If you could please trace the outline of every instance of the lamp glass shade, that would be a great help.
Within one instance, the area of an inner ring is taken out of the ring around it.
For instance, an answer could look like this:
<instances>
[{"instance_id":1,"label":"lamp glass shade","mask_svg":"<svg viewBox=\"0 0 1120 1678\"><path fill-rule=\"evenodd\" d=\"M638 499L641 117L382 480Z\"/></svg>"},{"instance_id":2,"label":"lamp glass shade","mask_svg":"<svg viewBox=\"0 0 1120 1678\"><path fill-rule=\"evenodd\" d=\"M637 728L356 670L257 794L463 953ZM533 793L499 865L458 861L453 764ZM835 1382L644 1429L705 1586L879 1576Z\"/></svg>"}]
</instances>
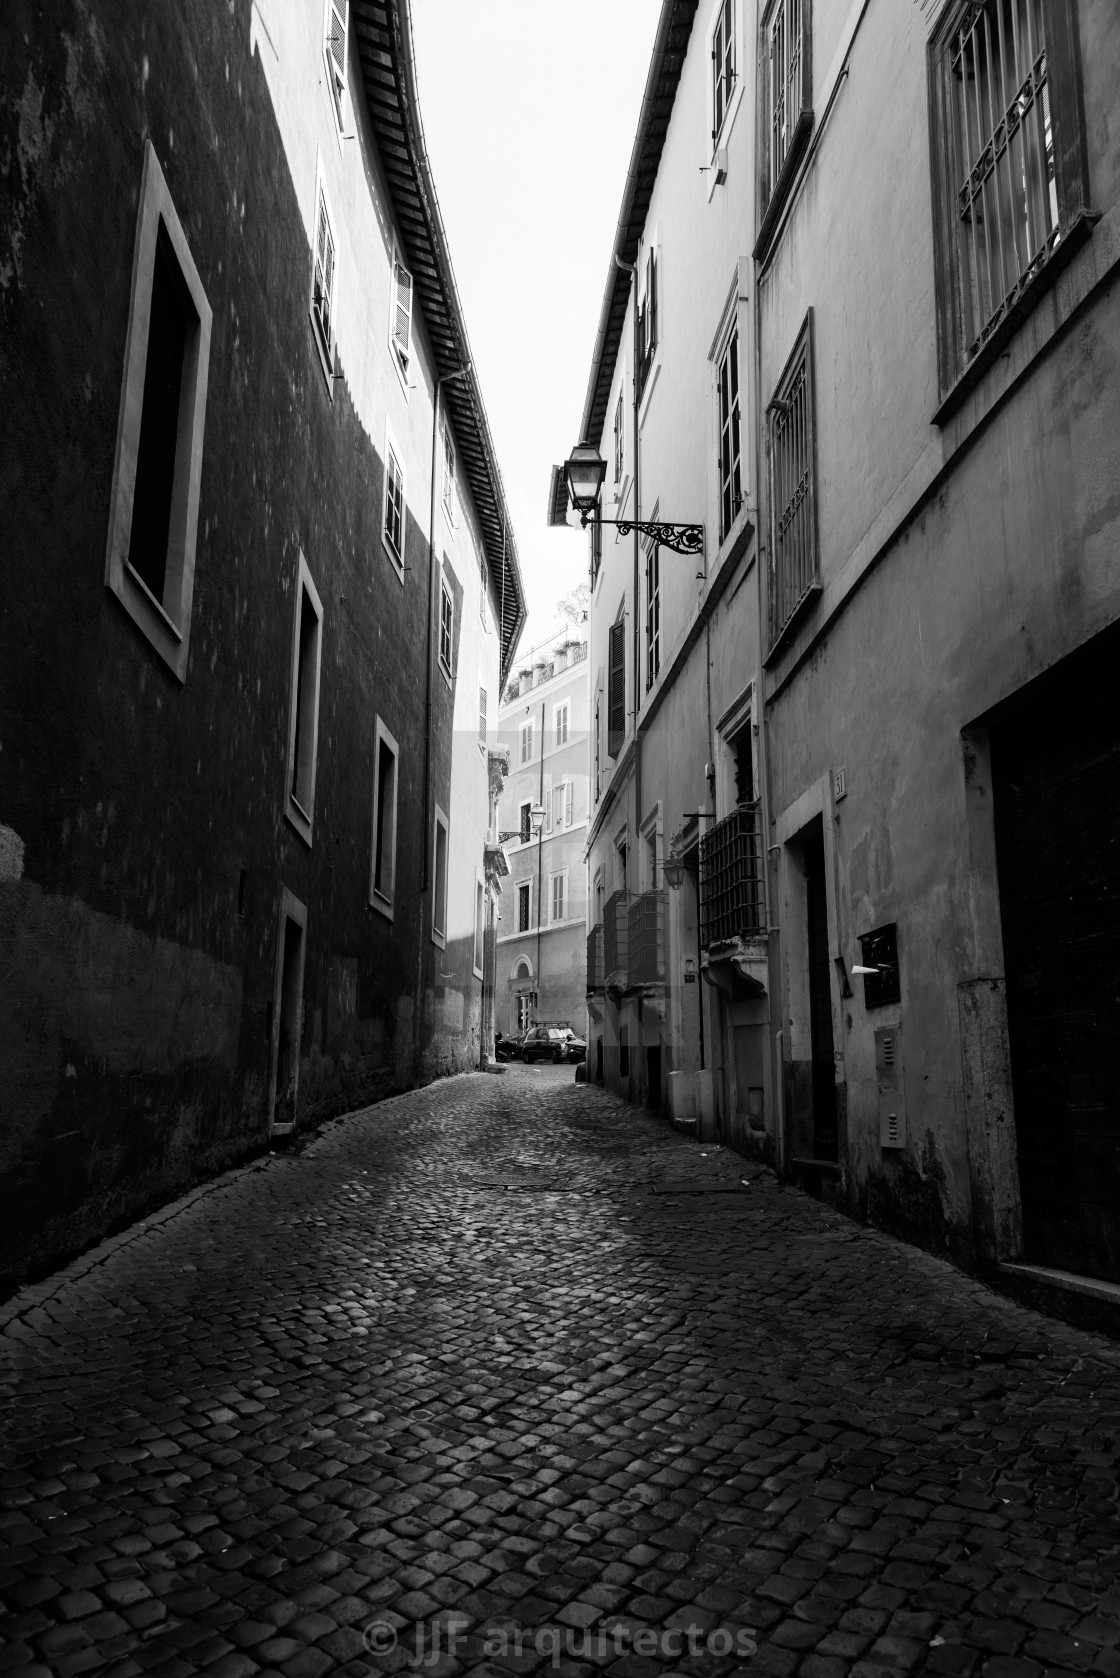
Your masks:
<instances>
[{"instance_id":1,"label":"lamp glass shade","mask_svg":"<svg viewBox=\"0 0 1120 1678\"><path fill-rule=\"evenodd\" d=\"M668 857L663 864L663 872L666 883L674 891L680 891L683 882L684 870L684 861L677 857Z\"/></svg>"},{"instance_id":2,"label":"lamp glass shade","mask_svg":"<svg viewBox=\"0 0 1120 1678\"><path fill-rule=\"evenodd\" d=\"M598 503L601 487L606 474L606 463L592 443L580 442L565 463L565 473L572 502L575 508L582 513L593 512Z\"/></svg>"},{"instance_id":3,"label":"lamp glass shade","mask_svg":"<svg viewBox=\"0 0 1120 1678\"><path fill-rule=\"evenodd\" d=\"M533 805L530 810L530 821L532 833L539 836L542 831L545 818L545 811L542 805Z\"/></svg>"}]
</instances>

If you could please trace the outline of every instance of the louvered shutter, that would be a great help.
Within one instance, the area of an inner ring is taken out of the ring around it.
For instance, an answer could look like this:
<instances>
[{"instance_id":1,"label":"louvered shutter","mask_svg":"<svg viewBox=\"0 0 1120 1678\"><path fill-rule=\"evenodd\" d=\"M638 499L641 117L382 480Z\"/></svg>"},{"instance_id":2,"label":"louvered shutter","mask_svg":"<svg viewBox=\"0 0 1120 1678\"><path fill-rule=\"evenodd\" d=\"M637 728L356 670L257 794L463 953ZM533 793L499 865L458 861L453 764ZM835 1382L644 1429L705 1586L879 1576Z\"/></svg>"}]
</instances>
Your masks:
<instances>
[{"instance_id":1,"label":"louvered shutter","mask_svg":"<svg viewBox=\"0 0 1120 1678\"><path fill-rule=\"evenodd\" d=\"M567 781L564 786L564 827L571 827L573 819L573 785L571 781Z\"/></svg>"},{"instance_id":2,"label":"louvered shutter","mask_svg":"<svg viewBox=\"0 0 1120 1678\"><path fill-rule=\"evenodd\" d=\"M619 755L626 732L625 684L625 619L611 626L609 634L608 713L608 755L615 758Z\"/></svg>"},{"instance_id":3,"label":"louvered shutter","mask_svg":"<svg viewBox=\"0 0 1120 1678\"><path fill-rule=\"evenodd\" d=\"M393 335L394 345L404 367L408 366L410 351L410 335L412 296L412 279L410 274L398 260L395 268L396 290L395 313Z\"/></svg>"},{"instance_id":4,"label":"louvered shutter","mask_svg":"<svg viewBox=\"0 0 1120 1678\"><path fill-rule=\"evenodd\" d=\"M544 799L545 819L544 830L546 834L551 833L553 826L553 815L554 793L552 787L548 784Z\"/></svg>"}]
</instances>

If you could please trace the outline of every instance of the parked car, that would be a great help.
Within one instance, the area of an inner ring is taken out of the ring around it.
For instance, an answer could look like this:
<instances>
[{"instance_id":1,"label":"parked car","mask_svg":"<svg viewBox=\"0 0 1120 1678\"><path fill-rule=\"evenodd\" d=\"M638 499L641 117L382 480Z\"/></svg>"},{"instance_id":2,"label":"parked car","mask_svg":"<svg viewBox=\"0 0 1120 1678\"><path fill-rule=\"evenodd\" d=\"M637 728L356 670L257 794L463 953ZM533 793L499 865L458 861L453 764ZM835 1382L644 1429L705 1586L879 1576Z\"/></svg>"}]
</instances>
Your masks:
<instances>
[{"instance_id":1,"label":"parked car","mask_svg":"<svg viewBox=\"0 0 1120 1678\"><path fill-rule=\"evenodd\" d=\"M526 1033L522 1047L522 1060L528 1063L534 1060L549 1059L556 1063L562 1063L566 1058L567 1045L565 1037L559 1027L539 1026L531 1029Z\"/></svg>"},{"instance_id":2,"label":"parked car","mask_svg":"<svg viewBox=\"0 0 1120 1678\"><path fill-rule=\"evenodd\" d=\"M565 1052L566 1059L570 1061L578 1061L586 1059L587 1041L573 1029L567 1021L544 1022L551 1028L558 1030L564 1038L566 1047Z\"/></svg>"}]
</instances>

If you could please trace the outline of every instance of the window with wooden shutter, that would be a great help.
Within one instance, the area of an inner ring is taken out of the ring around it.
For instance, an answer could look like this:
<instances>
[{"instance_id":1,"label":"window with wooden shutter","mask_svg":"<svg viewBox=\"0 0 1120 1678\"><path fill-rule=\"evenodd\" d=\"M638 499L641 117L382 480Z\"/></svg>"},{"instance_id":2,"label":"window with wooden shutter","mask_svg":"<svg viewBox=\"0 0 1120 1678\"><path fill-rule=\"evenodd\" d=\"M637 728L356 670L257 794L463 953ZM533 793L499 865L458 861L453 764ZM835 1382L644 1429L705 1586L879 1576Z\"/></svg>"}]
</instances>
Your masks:
<instances>
[{"instance_id":1,"label":"window with wooden shutter","mask_svg":"<svg viewBox=\"0 0 1120 1678\"><path fill-rule=\"evenodd\" d=\"M564 783L564 805L563 820L565 828L570 828L573 821L573 782L569 780Z\"/></svg>"},{"instance_id":2,"label":"window with wooden shutter","mask_svg":"<svg viewBox=\"0 0 1120 1678\"><path fill-rule=\"evenodd\" d=\"M760 135L762 146L763 217L753 254L758 259L764 254L808 141L813 124L811 62L811 0L772 0L762 23L763 44Z\"/></svg>"},{"instance_id":3,"label":"window with wooden shutter","mask_svg":"<svg viewBox=\"0 0 1120 1678\"><path fill-rule=\"evenodd\" d=\"M386 450L385 495L383 518L383 540L403 578L404 506L404 477L396 454L390 442Z\"/></svg>"},{"instance_id":4,"label":"window with wooden shutter","mask_svg":"<svg viewBox=\"0 0 1120 1678\"><path fill-rule=\"evenodd\" d=\"M410 362L411 345L412 277L397 255L394 260L394 276L391 339L392 346L402 372L407 374Z\"/></svg>"},{"instance_id":5,"label":"window with wooden shutter","mask_svg":"<svg viewBox=\"0 0 1120 1678\"><path fill-rule=\"evenodd\" d=\"M717 145L730 104L735 78L735 51L733 9L732 0L723 0L718 16L712 42L712 65L713 119L712 138L713 148Z\"/></svg>"},{"instance_id":6,"label":"window with wooden shutter","mask_svg":"<svg viewBox=\"0 0 1120 1678\"><path fill-rule=\"evenodd\" d=\"M450 429L445 423L443 430L444 469L443 474L442 499L444 510L449 522L453 525L455 521L455 454Z\"/></svg>"},{"instance_id":7,"label":"window with wooden shutter","mask_svg":"<svg viewBox=\"0 0 1120 1678\"><path fill-rule=\"evenodd\" d=\"M657 264L655 251L651 249L647 254L644 297L639 308L638 337L639 341L638 393L640 399L644 390L656 356L657 344Z\"/></svg>"},{"instance_id":8,"label":"window with wooden shutter","mask_svg":"<svg viewBox=\"0 0 1120 1678\"><path fill-rule=\"evenodd\" d=\"M531 801L525 801L520 804L519 815L519 837L521 843L529 843L531 836Z\"/></svg>"},{"instance_id":9,"label":"window with wooden shutter","mask_svg":"<svg viewBox=\"0 0 1120 1678\"><path fill-rule=\"evenodd\" d=\"M452 672L453 642L453 617L454 611L452 594L445 580L441 579L441 593L439 639L439 660L445 674L450 679Z\"/></svg>"},{"instance_id":10,"label":"window with wooden shutter","mask_svg":"<svg viewBox=\"0 0 1120 1678\"><path fill-rule=\"evenodd\" d=\"M742 451L739 376L738 333L737 320L733 322L717 361L717 392L719 448L718 467L720 493L719 528L721 542L728 534L742 505Z\"/></svg>"},{"instance_id":11,"label":"window with wooden shutter","mask_svg":"<svg viewBox=\"0 0 1120 1678\"><path fill-rule=\"evenodd\" d=\"M619 756L626 733L626 640L625 617L610 627L609 636L608 704L608 755L613 758Z\"/></svg>"},{"instance_id":12,"label":"window with wooden shutter","mask_svg":"<svg viewBox=\"0 0 1120 1678\"><path fill-rule=\"evenodd\" d=\"M320 184L318 208L312 305L313 319L318 330L325 356L330 362L332 342L333 301L335 274L335 241L324 189Z\"/></svg>"},{"instance_id":13,"label":"window with wooden shutter","mask_svg":"<svg viewBox=\"0 0 1120 1678\"><path fill-rule=\"evenodd\" d=\"M487 691L485 687L480 685L479 692L479 713L478 742L481 749L485 750L487 737Z\"/></svg>"},{"instance_id":14,"label":"window with wooden shutter","mask_svg":"<svg viewBox=\"0 0 1120 1678\"><path fill-rule=\"evenodd\" d=\"M345 119L344 100L346 84L348 0L327 0L326 38L325 47L328 67L330 72L332 99L339 128L343 128Z\"/></svg>"},{"instance_id":15,"label":"window with wooden shutter","mask_svg":"<svg viewBox=\"0 0 1120 1678\"><path fill-rule=\"evenodd\" d=\"M620 391L616 408L614 422L614 484L620 483L624 473L624 432L625 428L624 419L623 397Z\"/></svg>"}]
</instances>

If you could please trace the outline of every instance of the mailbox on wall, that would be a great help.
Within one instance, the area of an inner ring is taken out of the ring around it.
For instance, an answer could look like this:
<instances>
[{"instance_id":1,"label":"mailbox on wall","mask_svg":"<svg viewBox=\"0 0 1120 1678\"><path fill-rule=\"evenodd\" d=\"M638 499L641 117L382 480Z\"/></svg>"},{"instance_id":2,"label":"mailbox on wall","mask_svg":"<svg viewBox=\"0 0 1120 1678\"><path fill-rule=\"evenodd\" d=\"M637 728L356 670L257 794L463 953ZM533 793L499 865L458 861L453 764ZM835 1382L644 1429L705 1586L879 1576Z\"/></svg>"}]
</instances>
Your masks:
<instances>
[{"instance_id":1,"label":"mailbox on wall","mask_svg":"<svg viewBox=\"0 0 1120 1678\"><path fill-rule=\"evenodd\" d=\"M863 968L873 970L864 973L864 1002L867 1009L900 1002L901 997L896 925L892 923L860 936L861 964Z\"/></svg>"}]
</instances>

